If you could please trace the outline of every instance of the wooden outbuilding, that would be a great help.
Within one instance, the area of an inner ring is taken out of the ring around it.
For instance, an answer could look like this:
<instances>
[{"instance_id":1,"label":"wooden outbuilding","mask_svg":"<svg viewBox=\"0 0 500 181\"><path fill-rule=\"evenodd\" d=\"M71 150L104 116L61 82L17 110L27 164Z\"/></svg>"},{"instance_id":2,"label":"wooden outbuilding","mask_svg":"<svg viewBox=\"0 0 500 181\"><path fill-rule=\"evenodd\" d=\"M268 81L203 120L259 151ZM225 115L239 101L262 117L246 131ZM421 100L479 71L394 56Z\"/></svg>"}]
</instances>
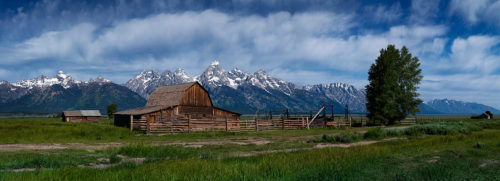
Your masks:
<instances>
[{"instance_id":1,"label":"wooden outbuilding","mask_svg":"<svg viewBox=\"0 0 500 181\"><path fill-rule=\"evenodd\" d=\"M114 114L114 125L118 126L127 127L131 129L143 130L147 133L182 132L199 131L204 131L222 129L228 130L238 128L239 124L238 122L241 114L215 107L207 90L197 82L158 87L149 97L145 107L137 108L118 112Z\"/></svg>"},{"instance_id":2,"label":"wooden outbuilding","mask_svg":"<svg viewBox=\"0 0 500 181\"><path fill-rule=\"evenodd\" d=\"M73 111L63 111L62 116L62 121L65 122L97 122L101 121L101 115L99 111L100 110L77 110Z\"/></svg>"}]
</instances>

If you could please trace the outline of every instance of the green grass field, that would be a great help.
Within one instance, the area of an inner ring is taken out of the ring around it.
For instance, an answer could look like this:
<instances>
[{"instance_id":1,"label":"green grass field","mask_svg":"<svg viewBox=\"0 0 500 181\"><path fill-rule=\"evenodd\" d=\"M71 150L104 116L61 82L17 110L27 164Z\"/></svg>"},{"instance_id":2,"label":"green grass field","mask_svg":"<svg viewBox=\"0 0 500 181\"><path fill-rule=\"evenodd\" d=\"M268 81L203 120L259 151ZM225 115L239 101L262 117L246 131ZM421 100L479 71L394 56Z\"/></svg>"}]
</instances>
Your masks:
<instances>
[{"instance_id":1,"label":"green grass field","mask_svg":"<svg viewBox=\"0 0 500 181\"><path fill-rule=\"evenodd\" d=\"M109 120L98 123L64 123L57 119L0 119L0 180L500 180L500 121L454 120L435 122L402 128L380 129L374 128L328 129L246 132L210 132L157 136L145 136L127 129L114 127ZM57 144L70 146L66 149L41 149L1 150L11 144L30 146ZM118 147L105 147L101 149L89 149L82 147L70 147L76 143L88 145L119 143ZM319 149L314 148L321 144L333 146ZM354 140L351 136L346 142L346 136L358 134ZM335 145L352 143L344 148ZM382 140L395 137L400 138L389 141ZM354 144L371 142L374 144Z\"/></svg>"}]
</instances>

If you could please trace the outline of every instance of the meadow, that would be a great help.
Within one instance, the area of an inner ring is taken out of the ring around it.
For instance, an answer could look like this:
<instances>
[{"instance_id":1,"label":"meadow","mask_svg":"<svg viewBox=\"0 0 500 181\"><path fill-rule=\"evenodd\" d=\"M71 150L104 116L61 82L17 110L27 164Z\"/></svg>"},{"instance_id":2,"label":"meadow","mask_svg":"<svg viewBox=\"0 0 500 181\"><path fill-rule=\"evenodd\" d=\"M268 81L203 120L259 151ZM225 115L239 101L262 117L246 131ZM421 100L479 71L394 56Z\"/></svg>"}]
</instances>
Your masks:
<instances>
[{"instance_id":1,"label":"meadow","mask_svg":"<svg viewBox=\"0 0 500 181\"><path fill-rule=\"evenodd\" d=\"M131 132L127 129L114 127L109 119L99 123L64 123L54 118L0 119L0 180L7 180L247 180L500 180L500 122L495 120L459 120L455 119L435 121L403 127L381 127L342 129L325 129L247 132L209 132L156 136L146 136L138 132ZM56 148L36 149L36 146L48 146L60 146ZM15 144L17 149L12 150L4 149Z\"/></svg>"}]
</instances>

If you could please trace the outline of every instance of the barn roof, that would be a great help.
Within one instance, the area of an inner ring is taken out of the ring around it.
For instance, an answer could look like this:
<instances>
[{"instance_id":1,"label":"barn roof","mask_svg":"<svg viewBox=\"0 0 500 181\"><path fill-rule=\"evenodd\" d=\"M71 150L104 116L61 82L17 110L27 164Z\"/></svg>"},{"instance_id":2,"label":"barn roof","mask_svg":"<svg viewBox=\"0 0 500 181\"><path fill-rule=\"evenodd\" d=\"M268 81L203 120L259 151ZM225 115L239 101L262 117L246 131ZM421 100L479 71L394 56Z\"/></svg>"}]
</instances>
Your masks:
<instances>
[{"instance_id":1,"label":"barn roof","mask_svg":"<svg viewBox=\"0 0 500 181\"><path fill-rule=\"evenodd\" d=\"M140 115L149 113L161 110L164 107L162 106L145 106L147 107L143 107L132 109L130 109L114 113L114 114L123 115Z\"/></svg>"},{"instance_id":2,"label":"barn roof","mask_svg":"<svg viewBox=\"0 0 500 181\"><path fill-rule=\"evenodd\" d=\"M100 117L101 115L99 111L100 110L77 110L73 111L63 111L63 114L66 116L81 116L96 117Z\"/></svg>"},{"instance_id":3,"label":"barn roof","mask_svg":"<svg viewBox=\"0 0 500 181\"><path fill-rule=\"evenodd\" d=\"M163 106L165 107L176 106L180 103L185 91L195 84L199 84L196 82L191 82L189 83L179 84L175 85L163 86L157 88L149 97L147 102L146 107L155 106Z\"/></svg>"}]
</instances>

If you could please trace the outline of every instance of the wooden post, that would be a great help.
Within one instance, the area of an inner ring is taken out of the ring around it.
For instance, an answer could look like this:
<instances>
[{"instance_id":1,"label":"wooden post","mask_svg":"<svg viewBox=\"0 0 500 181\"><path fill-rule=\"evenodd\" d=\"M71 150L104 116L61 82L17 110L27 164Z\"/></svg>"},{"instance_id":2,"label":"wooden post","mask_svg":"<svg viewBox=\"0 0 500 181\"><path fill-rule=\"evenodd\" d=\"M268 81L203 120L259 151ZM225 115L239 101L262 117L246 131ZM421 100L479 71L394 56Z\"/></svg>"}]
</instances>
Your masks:
<instances>
[{"instance_id":1,"label":"wooden post","mask_svg":"<svg viewBox=\"0 0 500 181\"><path fill-rule=\"evenodd\" d=\"M333 107L334 109L333 105L334 104L331 105L332 115L331 113L332 117L332 121L334 121L334 111Z\"/></svg>"},{"instance_id":2,"label":"wooden post","mask_svg":"<svg viewBox=\"0 0 500 181\"><path fill-rule=\"evenodd\" d=\"M147 121L147 125L146 134L150 134L150 119L145 120Z\"/></svg>"},{"instance_id":3,"label":"wooden post","mask_svg":"<svg viewBox=\"0 0 500 181\"><path fill-rule=\"evenodd\" d=\"M282 118L282 130L285 130L285 120L286 119Z\"/></svg>"},{"instance_id":4,"label":"wooden post","mask_svg":"<svg viewBox=\"0 0 500 181\"><path fill-rule=\"evenodd\" d=\"M306 118L307 129L309 130L310 128L309 118Z\"/></svg>"},{"instance_id":5,"label":"wooden post","mask_svg":"<svg viewBox=\"0 0 500 181\"><path fill-rule=\"evenodd\" d=\"M287 107L286 110L286 119L289 120L289 111Z\"/></svg>"},{"instance_id":6,"label":"wooden post","mask_svg":"<svg viewBox=\"0 0 500 181\"><path fill-rule=\"evenodd\" d=\"M225 117L225 130L227 133L228 129L228 120L226 115Z\"/></svg>"},{"instance_id":7,"label":"wooden post","mask_svg":"<svg viewBox=\"0 0 500 181\"><path fill-rule=\"evenodd\" d=\"M258 126L258 118L256 118L255 121L255 127L256 131L259 131Z\"/></svg>"},{"instance_id":8,"label":"wooden post","mask_svg":"<svg viewBox=\"0 0 500 181\"><path fill-rule=\"evenodd\" d=\"M170 116L171 128L170 126L171 133L173 133L174 123L174 118L173 113L174 111L171 105L170 109L171 111Z\"/></svg>"},{"instance_id":9,"label":"wooden post","mask_svg":"<svg viewBox=\"0 0 500 181\"><path fill-rule=\"evenodd\" d=\"M130 115L130 131L133 131L133 115Z\"/></svg>"},{"instance_id":10,"label":"wooden post","mask_svg":"<svg viewBox=\"0 0 500 181\"><path fill-rule=\"evenodd\" d=\"M326 106L325 109L323 111L323 116L324 126L326 129L327 125L326 111Z\"/></svg>"},{"instance_id":11,"label":"wooden post","mask_svg":"<svg viewBox=\"0 0 500 181\"><path fill-rule=\"evenodd\" d=\"M192 116L188 115L188 133L192 132L191 131L191 124L190 119L191 121L191 117Z\"/></svg>"},{"instance_id":12,"label":"wooden post","mask_svg":"<svg viewBox=\"0 0 500 181\"><path fill-rule=\"evenodd\" d=\"M272 114L272 110L269 111L270 120L272 120L273 119Z\"/></svg>"}]
</instances>

